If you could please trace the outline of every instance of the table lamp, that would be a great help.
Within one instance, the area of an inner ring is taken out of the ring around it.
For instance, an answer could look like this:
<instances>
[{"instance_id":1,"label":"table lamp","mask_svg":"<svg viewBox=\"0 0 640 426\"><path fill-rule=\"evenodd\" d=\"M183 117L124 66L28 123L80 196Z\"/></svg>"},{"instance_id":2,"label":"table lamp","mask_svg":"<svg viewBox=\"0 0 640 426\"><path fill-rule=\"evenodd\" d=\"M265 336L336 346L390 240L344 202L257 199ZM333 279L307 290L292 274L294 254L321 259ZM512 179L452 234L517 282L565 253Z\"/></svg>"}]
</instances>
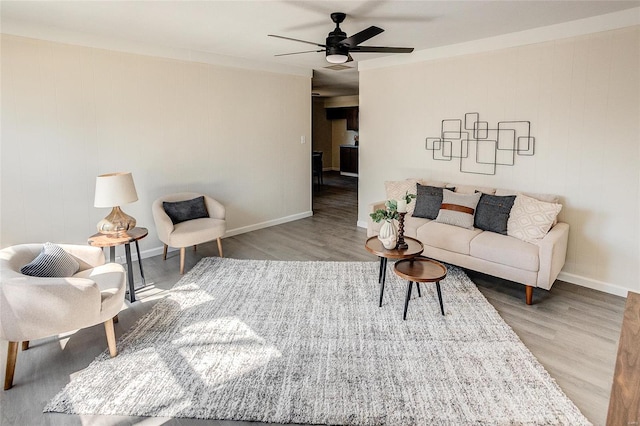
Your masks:
<instances>
[{"instance_id":1,"label":"table lamp","mask_svg":"<svg viewBox=\"0 0 640 426\"><path fill-rule=\"evenodd\" d=\"M94 204L95 207L112 207L112 210L107 217L98 222L97 226L98 232L112 236L118 236L120 233L134 228L136 224L136 219L124 213L120 208L121 205L137 201L138 198L131 172L120 172L100 175L96 179L96 186Z\"/></svg>"}]
</instances>

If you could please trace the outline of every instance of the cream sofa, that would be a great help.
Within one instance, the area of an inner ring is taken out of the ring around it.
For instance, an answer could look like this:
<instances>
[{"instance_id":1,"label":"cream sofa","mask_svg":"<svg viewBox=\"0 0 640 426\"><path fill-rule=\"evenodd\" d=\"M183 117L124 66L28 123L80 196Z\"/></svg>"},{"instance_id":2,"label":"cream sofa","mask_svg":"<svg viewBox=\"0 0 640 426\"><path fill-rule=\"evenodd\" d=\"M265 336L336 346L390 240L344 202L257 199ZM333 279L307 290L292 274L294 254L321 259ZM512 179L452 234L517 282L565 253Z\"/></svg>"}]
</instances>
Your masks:
<instances>
[{"instance_id":1,"label":"cream sofa","mask_svg":"<svg viewBox=\"0 0 640 426\"><path fill-rule=\"evenodd\" d=\"M437 260L519 283L525 284L525 300L528 305L532 304L533 288L537 287L549 290L555 281L565 262L568 239L569 227L567 223L557 222L550 230L546 236L534 244L509 236L478 229L468 229L437 222L433 220L414 217L407 214L405 218L405 236L416 238L424 244L423 255ZM516 195L517 191L456 185L448 183L447 188L455 187L457 192L471 193L476 190L493 195ZM373 222L368 216L368 236L376 236L382 224ZM558 197L544 194L525 194L542 201L559 202ZM369 205L369 214L384 207L384 200ZM437 186L446 186L442 183L422 182L426 185Z\"/></svg>"}]
</instances>

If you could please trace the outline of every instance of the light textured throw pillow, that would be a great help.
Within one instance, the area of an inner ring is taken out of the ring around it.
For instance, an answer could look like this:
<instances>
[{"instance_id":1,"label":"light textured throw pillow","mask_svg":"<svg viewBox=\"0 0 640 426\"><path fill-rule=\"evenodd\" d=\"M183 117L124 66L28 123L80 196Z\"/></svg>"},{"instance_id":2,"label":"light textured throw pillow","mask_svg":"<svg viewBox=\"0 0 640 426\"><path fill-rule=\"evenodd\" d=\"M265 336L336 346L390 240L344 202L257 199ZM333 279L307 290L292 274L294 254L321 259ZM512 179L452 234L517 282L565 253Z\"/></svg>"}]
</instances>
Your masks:
<instances>
[{"instance_id":1,"label":"light textured throw pillow","mask_svg":"<svg viewBox=\"0 0 640 426\"><path fill-rule=\"evenodd\" d=\"M163 208L172 221L173 225L186 221L201 218L208 218L209 216L204 199L204 195L193 199L175 202L163 202Z\"/></svg>"},{"instance_id":2,"label":"light textured throw pillow","mask_svg":"<svg viewBox=\"0 0 640 426\"><path fill-rule=\"evenodd\" d=\"M527 242L534 243L541 239L546 235L553 225L559 212L562 208L562 204L544 202L527 196L522 194L518 194L515 199L507 224L507 235L520 239Z\"/></svg>"},{"instance_id":3,"label":"light textured throw pillow","mask_svg":"<svg viewBox=\"0 0 640 426\"><path fill-rule=\"evenodd\" d=\"M21 268L21 272L26 275L41 277L69 277L75 274L78 270L80 265L77 261L60 246L49 242L44 244L39 255L32 261Z\"/></svg>"},{"instance_id":4,"label":"light textured throw pillow","mask_svg":"<svg viewBox=\"0 0 640 426\"><path fill-rule=\"evenodd\" d=\"M473 229L475 210L482 194L478 192L474 194L463 194L455 193L447 189L443 190L443 200L435 222L444 223L469 229Z\"/></svg>"},{"instance_id":5,"label":"light textured throw pillow","mask_svg":"<svg viewBox=\"0 0 640 426\"><path fill-rule=\"evenodd\" d=\"M385 181L385 187L387 200L399 200L403 198L407 192L411 194L416 194L416 189L417 179L407 179L402 181ZM407 205L407 211L408 215L412 215L416 205L415 200L411 200L413 201Z\"/></svg>"}]
</instances>

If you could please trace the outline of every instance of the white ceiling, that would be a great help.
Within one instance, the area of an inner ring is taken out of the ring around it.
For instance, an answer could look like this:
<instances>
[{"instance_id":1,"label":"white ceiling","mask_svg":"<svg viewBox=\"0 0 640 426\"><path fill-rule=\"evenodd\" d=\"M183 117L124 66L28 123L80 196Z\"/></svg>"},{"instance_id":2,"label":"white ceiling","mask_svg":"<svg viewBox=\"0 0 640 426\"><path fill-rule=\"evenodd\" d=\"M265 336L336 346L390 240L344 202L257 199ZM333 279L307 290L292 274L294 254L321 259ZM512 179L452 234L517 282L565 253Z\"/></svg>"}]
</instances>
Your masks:
<instances>
[{"instance_id":1,"label":"white ceiling","mask_svg":"<svg viewBox=\"0 0 640 426\"><path fill-rule=\"evenodd\" d=\"M123 50L128 43L159 48L228 56L283 67L314 69L313 90L324 96L358 93L356 63L385 55L366 53L352 54L356 62L346 64L354 68L340 71L327 70L323 52L276 57L276 54L312 50L311 45L270 37L266 34L275 34L324 44L325 37L335 27L329 15L337 10L348 15L341 27L349 36L374 24L386 31L361 45L413 47L418 51L591 17L640 6L640 0L618 1L418 1L232 1L2 1L0 5L2 33L92 45L90 41L101 40L100 46L105 47L105 40L109 40L117 50Z\"/></svg>"}]
</instances>

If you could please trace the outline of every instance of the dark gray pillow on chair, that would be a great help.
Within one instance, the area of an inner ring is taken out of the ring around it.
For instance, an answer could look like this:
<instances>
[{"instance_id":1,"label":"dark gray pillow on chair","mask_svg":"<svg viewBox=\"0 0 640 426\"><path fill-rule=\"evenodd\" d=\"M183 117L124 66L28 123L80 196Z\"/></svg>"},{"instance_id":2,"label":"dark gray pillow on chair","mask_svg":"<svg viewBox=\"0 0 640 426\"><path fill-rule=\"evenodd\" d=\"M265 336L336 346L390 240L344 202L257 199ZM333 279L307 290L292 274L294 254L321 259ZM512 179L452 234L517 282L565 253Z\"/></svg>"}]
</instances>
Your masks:
<instances>
[{"instance_id":1,"label":"dark gray pillow on chair","mask_svg":"<svg viewBox=\"0 0 640 426\"><path fill-rule=\"evenodd\" d=\"M412 215L413 217L417 217L429 219L436 219L440 209L443 197L443 189L445 188L422 185L418 183L416 190L416 203L414 211ZM454 191L454 188L450 189Z\"/></svg>"},{"instance_id":2,"label":"dark gray pillow on chair","mask_svg":"<svg viewBox=\"0 0 640 426\"><path fill-rule=\"evenodd\" d=\"M44 244L39 255L29 263L21 268L21 273L27 275L38 277L69 277L74 275L78 270L80 265L76 260L59 245L48 242Z\"/></svg>"},{"instance_id":3,"label":"dark gray pillow on chair","mask_svg":"<svg viewBox=\"0 0 640 426\"><path fill-rule=\"evenodd\" d=\"M204 199L204 195L193 199L175 202L163 202L163 207L165 211L170 218L174 225L186 221L201 218L208 218L209 216Z\"/></svg>"},{"instance_id":4,"label":"dark gray pillow on chair","mask_svg":"<svg viewBox=\"0 0 640 426\"><path fill-rule=\"evenodd\" d=\"M476 228L501 234L507 235L507 224L510 212L513 206L516 196L496 196L483 193L477 205L474 221L474 225Z\"/></svg>"}]
</instances>

